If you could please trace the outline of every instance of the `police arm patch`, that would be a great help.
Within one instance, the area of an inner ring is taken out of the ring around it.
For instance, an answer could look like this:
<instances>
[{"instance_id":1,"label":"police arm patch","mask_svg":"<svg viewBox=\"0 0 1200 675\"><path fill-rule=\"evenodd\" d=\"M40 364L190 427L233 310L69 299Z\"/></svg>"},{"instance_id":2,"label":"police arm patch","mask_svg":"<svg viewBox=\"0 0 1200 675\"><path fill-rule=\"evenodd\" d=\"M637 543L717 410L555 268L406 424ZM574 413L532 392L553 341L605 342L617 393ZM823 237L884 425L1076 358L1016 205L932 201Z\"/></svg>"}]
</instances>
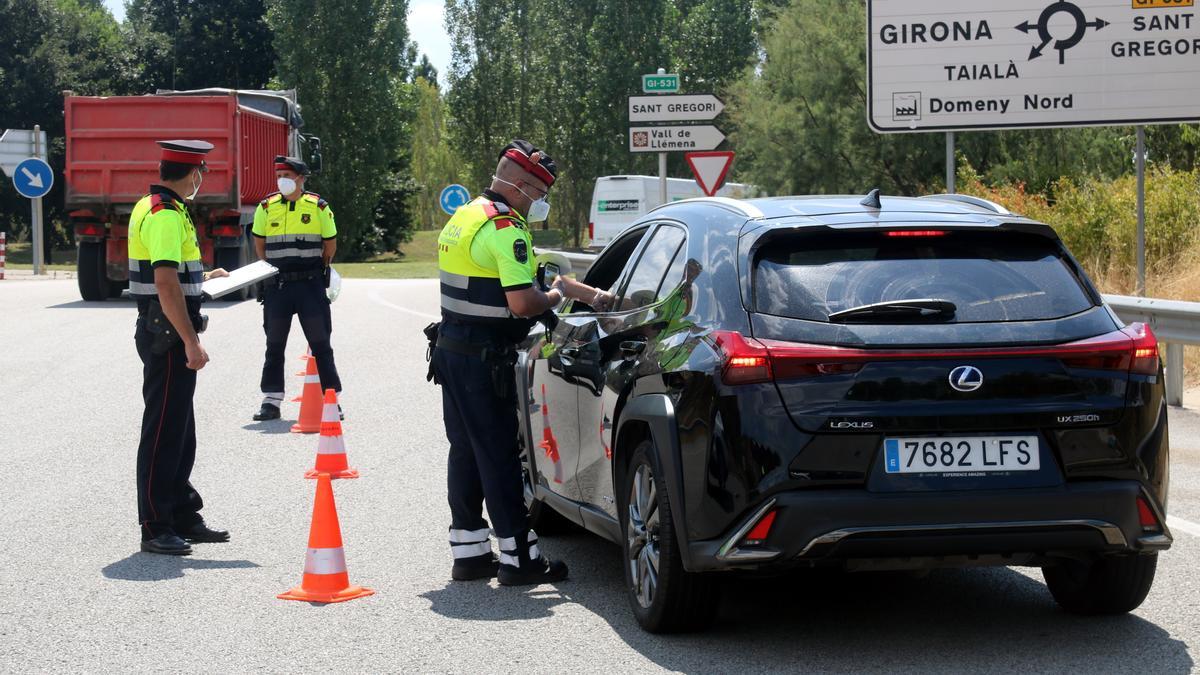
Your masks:
<instances>
[{"instance_id":1,"label":"police arm patch","mask_svg":"<svg viewBox=\"0 0 1200 675\"><path fill-rule=\"evenodd\" d=\"M524 264L528 262L528 249L526 241L523 239L514 240L513 249L514 256L517 262Z\"/></svg>"}]
</instances>

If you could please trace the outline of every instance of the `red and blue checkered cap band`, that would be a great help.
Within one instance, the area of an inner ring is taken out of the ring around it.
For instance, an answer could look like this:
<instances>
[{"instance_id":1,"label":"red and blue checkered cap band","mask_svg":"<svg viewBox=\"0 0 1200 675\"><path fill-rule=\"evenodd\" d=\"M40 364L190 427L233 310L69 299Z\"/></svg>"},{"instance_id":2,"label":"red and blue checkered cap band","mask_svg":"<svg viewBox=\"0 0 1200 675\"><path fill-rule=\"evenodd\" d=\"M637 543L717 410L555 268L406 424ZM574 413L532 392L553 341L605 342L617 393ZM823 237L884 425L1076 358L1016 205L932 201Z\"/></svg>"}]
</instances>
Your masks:
<instances>
[{"instance_id":1,"label":"red and blue checkered cap band","mask_svg":"<svg viewBox=\"0 0 1200 675\"><path fill-rule=\"evenodd\" d=\"M504 157L514 161L524 169L528 173L536 177L545 183L549 187L555 182L555 176L548 170L539 164L533 163L526 154L514 148L510 148L505 151Z\"/></svg>"}]
</instances>

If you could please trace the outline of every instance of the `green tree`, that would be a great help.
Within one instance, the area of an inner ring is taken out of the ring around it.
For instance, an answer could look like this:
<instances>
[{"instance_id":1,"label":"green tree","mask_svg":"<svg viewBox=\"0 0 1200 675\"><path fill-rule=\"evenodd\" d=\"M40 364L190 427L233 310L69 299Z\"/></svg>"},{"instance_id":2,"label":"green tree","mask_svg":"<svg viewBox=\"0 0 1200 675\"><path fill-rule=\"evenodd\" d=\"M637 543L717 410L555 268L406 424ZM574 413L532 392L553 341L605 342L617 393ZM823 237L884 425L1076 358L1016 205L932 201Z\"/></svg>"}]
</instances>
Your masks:
<instances>
[{"instance_id":1,"label":"green tree","mask_svg":"<svg viewBox=\"0 0 1200 675\"><path fill-rule=\"evenodd\" d=\"M274 27L279 79L284 86L297 89L309 131L323 138L324 172L312 181L313 188L328 199L338 215L340 248L349 258L360 258L394 246L407 223L376 219L376 209L384 192L399 189L397 177L406 173L410 96L407 83L412 56L406 20L407 0L269 0L268 23Z\"/></svg>"},{"instance_id":2,"label":"green tree","mask_svg":"<svg viewBox=\"0 0 1200 675\"><path fill-rule=\"evenodd\" d=\"M435 83L418 76L414 85L416 99L411 138L411 171L417 190L412 203L412 216L418 228L424 229L437 227L444 223L446 216L439 206L439 193L445 186L462 181L462 168L461 163L450 143L447 128L447 107Z\"/></svg>"},{"instance_id":3,"label":"green tree","mask_svg":"<svg viewBox=\"0 0 1200 675\"><path fill-rule=\"evenodd\" d=\"M224 0L220 2L205 2L197 0L129 0L124 31L130 48L132 84L139 93L150 93L158 89L193 89L215 87L246 89L265 88L275 74L275 56L271 28L266 21L264 0ZM306 38L311 41L318 37L319 33Z\"/></svg>"}]
</instances>

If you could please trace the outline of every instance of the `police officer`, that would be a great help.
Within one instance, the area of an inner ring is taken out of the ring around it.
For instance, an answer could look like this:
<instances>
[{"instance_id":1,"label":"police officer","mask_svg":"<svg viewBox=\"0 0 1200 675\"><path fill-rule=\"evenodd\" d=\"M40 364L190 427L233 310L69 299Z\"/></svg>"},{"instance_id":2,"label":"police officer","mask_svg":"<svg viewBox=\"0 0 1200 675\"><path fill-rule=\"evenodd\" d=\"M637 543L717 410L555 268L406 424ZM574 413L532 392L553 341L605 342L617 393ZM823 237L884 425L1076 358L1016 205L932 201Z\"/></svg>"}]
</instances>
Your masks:
<instances>
[{"instance_id":1,"label":"police officer","mask_svg":"<svg viewBox=\"0 0 1200 675\"><path fill-rule=\"evenodd\" d=\"M263 200L256 209L253 228L257 256L277 267L281 272L266 283L263 296L266 351L260 386L264 397L259 411L253 417L255 421L278 419L284 392L284 353L294 314L300 316L300 324L316 362L322 389L342 390L330 342L332 327L330 304L326 291L330 263L336 251L336 227L333 213L327 202L318 195L303 189L309 170L305 163L297 159L279 156L274 162L279 191Z\"/></svg>"},{"instance_id":2,"label":"police officer","mask_svg":"<svg viewBox=\"0 0 1200 675\"><path fill-rule=\"evenodd\" d=\"M523 140L515 140L502 150L491 186L479 197L458 209L441 232L438 243L442 318L432 359L434 376L442 386L444 423L450 446L448 462L448 499L451 511L449 537L453 558L452 579L463 580L497 577L503 585L525 585L565 580L568 568L560 561L548 561L539 551L536 533L528 528L518 447L517 397L514 374L515 346L529 333L535 318L556 307L567 296L593 301L606 294L572 280L559 280L546 293L535 284L536 270L528 224L545 220L550 207L545 198L557 175L556 163L545 153ZM494 557L489 539L489 526L481 513L485 500L499 546L499 560Z\"/></svg>"},{"instance_id":3,"label":"police officer","mask_svg":"<svg viewBox=\"0 0 1200 675\"><path fill-rule=\"evenodd\" d=\"M193 552L188 542L228 542L229 533L208 527L199 513L204 502L189 480L195 457L196 441L193 401L197 372L210 360L199 339L205 322L200 313L201 282L208 277L228 276L221 268L204 275L195 230L184 202L195 198L207 169L203 158L214 146L204 141L158 141L162 149L159 170L160 183L150 186L150 193L136 204L130 216L128 235L129 287L139 309L134 340L143 365L143 395L145 406L137 458L137 490L143 552L185 556Z\"/></svg>"}]
</instances>

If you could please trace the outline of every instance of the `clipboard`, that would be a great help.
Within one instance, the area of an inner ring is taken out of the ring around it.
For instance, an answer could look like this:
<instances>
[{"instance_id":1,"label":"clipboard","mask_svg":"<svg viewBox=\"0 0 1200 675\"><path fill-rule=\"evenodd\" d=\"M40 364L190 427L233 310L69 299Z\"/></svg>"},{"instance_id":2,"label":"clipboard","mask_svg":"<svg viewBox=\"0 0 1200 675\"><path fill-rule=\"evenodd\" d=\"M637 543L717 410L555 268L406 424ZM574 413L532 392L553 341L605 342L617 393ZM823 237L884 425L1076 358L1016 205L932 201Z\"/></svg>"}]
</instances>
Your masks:
<instances>
[{"instance_id":1,"label":"clipboard","mask_svg":"<svg viewBox=\"0 0 1200 675\"><path fill-rule=\"evenodd\" d=\"M231 271L229 277L216 278L203 282L201 289L204 300L213 300L275 276L279 270L265 261L261 260Z\"/></svg>"}]
</instances>

